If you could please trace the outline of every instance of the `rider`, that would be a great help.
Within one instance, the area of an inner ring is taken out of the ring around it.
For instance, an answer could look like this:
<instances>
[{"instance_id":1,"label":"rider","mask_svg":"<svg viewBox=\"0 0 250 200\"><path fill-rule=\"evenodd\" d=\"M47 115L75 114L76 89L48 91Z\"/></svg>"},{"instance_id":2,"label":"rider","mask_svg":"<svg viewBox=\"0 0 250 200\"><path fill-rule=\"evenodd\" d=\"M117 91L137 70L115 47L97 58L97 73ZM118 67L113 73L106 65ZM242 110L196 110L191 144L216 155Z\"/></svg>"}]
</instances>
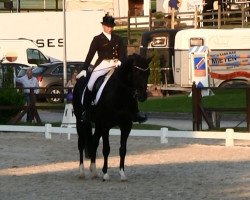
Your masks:
<instances>
[{"instance_id":1,"label":"rider","mask_svg":"<svg viewBox=\"0 0 250 200\"><path fill-rule=\"evenodd\" d=\"M102 33L94 37L91 43L87 56L85 60L83 69L76 78L78 78L88 69L93 58L96 52L98 53L98 58L96 61L88 83L85 89L84 94L84 103L85 111L83 114L83 120L87 120L89 110L91 106L92 98L92 92L95 81L101 76L109 72L112 68L117 67L121 65L121 61L125 58L127 54L125 46L123 45L122 38L112 32L113 28L116 24L114 22L114 18L107 13L103 18L103 21L101 22L103 29ZM141 123L145 122L147 119L147 117L139 112L137 100L135 98L132 107L133 107L134 117L133 121Z\"/></svg>"}]
</instances>

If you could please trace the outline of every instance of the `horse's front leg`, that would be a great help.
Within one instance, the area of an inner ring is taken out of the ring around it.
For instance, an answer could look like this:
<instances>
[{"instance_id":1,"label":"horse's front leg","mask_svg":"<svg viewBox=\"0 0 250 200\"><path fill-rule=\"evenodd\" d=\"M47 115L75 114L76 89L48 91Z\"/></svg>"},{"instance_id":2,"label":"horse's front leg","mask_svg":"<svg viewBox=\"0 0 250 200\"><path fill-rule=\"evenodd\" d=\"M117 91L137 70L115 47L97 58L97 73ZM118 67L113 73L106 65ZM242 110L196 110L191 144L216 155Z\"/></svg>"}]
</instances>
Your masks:
<instances>
[{"instance_id":1,"label":"horse's front leg","mask_svg":"<svg viewBox=\"0 0 250 200\"><path fill-rule=\"evenodd\" d=\"M109 135L109 130L103 130L102 134L103 142L103 150L104 162L102 170L104 175L103 176L103 181L109 180L110 179L107 170L108 172L108 157L110 153Z\"/></svg>"},{"instance_id":2,"label":"horse's front leg","mask_svg":"<svg viewBox=\"0 0 250 200\"><path fill-rule=\"evenodd\" d=\"M120 169L119 173L121 177L121 181L126 181L127 179L127 177L126 177L124 168L125 164L125 158L127 150L127 140L130 133L132 126L132 122L130 126L120 127L121 131L120 147L119 151L120 159Z\"/></svg>"}]
</instances>

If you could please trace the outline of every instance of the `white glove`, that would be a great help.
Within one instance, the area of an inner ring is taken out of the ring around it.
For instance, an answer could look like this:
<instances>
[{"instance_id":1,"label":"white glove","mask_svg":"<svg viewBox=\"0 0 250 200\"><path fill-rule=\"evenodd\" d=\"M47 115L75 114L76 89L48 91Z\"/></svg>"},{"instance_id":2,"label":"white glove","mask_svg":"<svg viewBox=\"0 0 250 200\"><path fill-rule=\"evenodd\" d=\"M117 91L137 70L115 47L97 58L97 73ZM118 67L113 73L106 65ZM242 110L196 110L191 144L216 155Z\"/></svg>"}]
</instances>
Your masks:
<instances>
[{"instance_id":1,"label":"white glove","mask_svg":"<svg viewBox=\"0 0 250 200\"><path fill-rule=\"evenodd\" d=\"M82 77L82 76L86 77L86 73L87 75L86 70L82 70L76 77L76 79L78 79Z\"/></svg>"},{"instance_id":2,"label":"white glove","mask_svg":"<svg viewBox=\"0 0 250 200\"><path fill-rule=\"evenodd\" d=\"M121 65L121 61L119 60L118 59L115 63L115 66L118 67Z\"/></svg>"}]
</instances>

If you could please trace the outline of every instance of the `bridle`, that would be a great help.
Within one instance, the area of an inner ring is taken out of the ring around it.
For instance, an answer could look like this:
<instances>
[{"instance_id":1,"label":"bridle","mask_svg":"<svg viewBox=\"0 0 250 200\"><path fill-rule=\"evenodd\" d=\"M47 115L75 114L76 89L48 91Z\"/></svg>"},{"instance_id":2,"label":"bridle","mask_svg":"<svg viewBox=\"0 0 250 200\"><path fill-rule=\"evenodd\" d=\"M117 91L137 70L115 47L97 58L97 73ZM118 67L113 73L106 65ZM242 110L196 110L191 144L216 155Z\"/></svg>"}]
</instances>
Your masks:
<instances>
[{"instance_id":1,"label":"bridle","mask_svg":"<svg viewBox=\"0 0 250 200\"><path fill-rule=\"evenodd\" d=\"M148 71L150 68L150 66L149 66L145 69L140 67L136 65L133 65L132 67L144 72ZM138 94L138 89L133 88L132 92L133 90L133 97L136 98L137 98Z\"/></svg>"}]
</instances>

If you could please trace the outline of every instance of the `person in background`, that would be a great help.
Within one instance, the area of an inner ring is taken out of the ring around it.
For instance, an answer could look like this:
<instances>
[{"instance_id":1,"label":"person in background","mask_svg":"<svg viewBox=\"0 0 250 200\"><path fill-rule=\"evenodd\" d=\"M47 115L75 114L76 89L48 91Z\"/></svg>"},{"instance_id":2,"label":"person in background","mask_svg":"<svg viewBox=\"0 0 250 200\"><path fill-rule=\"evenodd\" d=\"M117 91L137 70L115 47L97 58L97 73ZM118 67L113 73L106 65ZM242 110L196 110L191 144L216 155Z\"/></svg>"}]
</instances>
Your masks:
<instances>
[{"instance_id":1,"label":"person in background","mask_svg":"<svg viewBox=\"0 0 250 200\"><path fill-rule=\"evenodd\" d=\"M34 101L35 103L36 99L35 94L38 94L39 92L39 84L37 78L33 76L32 68L31 67L27 69L26 75L22 76L24 77L16 78L17 83L18 82L21 83L24 88L23 92L24 92L26 102L26 106L30 106L32 102L31 90L30 88L34 88L34 96L33 94ZM30 122L34 121L34 110L31 108L33 107L28 107L27 114L26 122Z\"/></svg>"},{"instance_id":2,"label":"person in background","mask_svg":"<svg viewBox=\"0 0 250 200\"><path fill-rule=\"evenodd\" d=\"M182 0L164 0L163 7L165 10L168 10L168 13L171 13L172 10L177 11L178 11L181 6L182 2Z\"/></svg>"},{"instance_id":3,"label":"person in background","mask_svg":"<svg viewBox=\"0 0 250 200\"><path fill-rule=\"evenodd\" d=\"M73 97L73 89L76 83L77 79L76 76L77 78L78 73L77 69L73 69L75 70L72 70L71 75L71 79L67 82L66 87L67 89L68 87L67 98L67 102L72 103Z\"/></svg>"},{"instance_id":4,"label":"person in background","mask_svg":"<svg viewBox=\"0 0 250 200\"><path fill-rule=\"evenodd\" d=\"M94 37L91 43L87 56L85 60L83 69L77 77L77 78L81 77L81 73L85 73L88 69L93 58L96 53L99 55L94 65L94 68L92 72L86 88L84 92L84 106L86 111L83 114L83 120L86 121L90 117L87 117L93 98L92 90L95 82L100 76L104 75L110 71L110 70L120 66L122 61L126 58L127 54L126 48L123 44L122 38L119 36L113 33L113 28L116 24L114 22L114 18L108 14L103 17L103 21L101 22L103 29L102 33ZM139 112L137 99L133 98L134 100L133 105L131 105L132 109L135 113L133 121L141 123L145 122L147 119L147 117Z\"/></svg>"},{"instance_id":5,"label":"person in background","mask_svg":"<svg viewBox=\"0 0 250 200\"><path fill-rule=\"evenodd\" d=\"M75 85L77 80L76 76L78 75L78 71L75 69L72 71L71 78L67 83L66 86L67 87L73 88Z\"/></svg>"}]
</instances>

